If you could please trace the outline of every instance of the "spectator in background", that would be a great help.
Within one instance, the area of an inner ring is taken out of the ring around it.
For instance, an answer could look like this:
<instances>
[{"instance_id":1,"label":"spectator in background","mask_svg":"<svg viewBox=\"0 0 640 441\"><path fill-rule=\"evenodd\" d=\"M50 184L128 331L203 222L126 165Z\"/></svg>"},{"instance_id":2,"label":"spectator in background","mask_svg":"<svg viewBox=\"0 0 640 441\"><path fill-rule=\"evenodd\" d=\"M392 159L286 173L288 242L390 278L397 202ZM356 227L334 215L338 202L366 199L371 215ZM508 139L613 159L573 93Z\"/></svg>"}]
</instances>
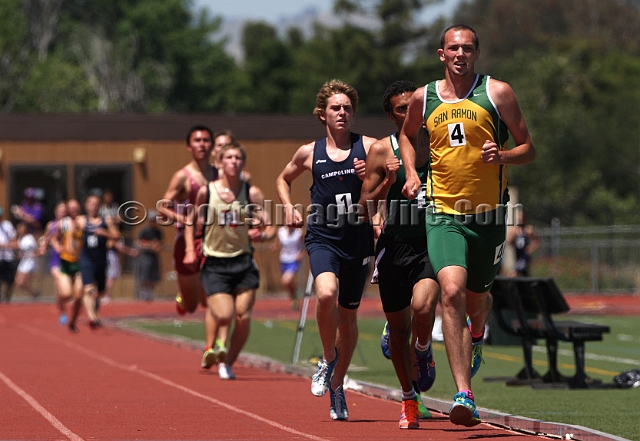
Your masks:
<instances>
[{"instance_id":1,"label":"spectator in background","mask_svg":"<svg viewBox=\"0 0 640 441\"><path fill-rule=\"evenodd\" d=\"M4 210L0 206L0 299L10 303L14 283L16 270L14 249L17 248L16 232L13 224L9 221L4 219Z\"/></svg>"},{"instance_id":2,"label":"spectator in background","mask_svg":"<svg viewBox=\"0 0 640 441\"><path fill-rule=\"evenodd\" d=\"M107 245L107 263L105 293L103 297L97 299L97 309L102 304L108 304L111 299L112 290L116 280L120 278L121 274L122 262L121 253L133 258L138 258L138 250L134 248L127 246L124 239L121 238L117 240L108 240ZM116 225L115 218L107 218L113 220Z\"/></svg>"},{"instance_id":3,"label":"spectator in background","mask_svg":"<svg viewBox=\"0 0 640 441\"><path fill-rule=\"evenodd\" d=\"M100 299L99 303L107 304L110 301L112 289L115 282L121 275L121 271L120 252L128 253L131 249L125 246L123 241L117 241L109 240L107 243L107 264L106 281L104 297ZM99 210L99 215L104 218L111 218L115 224L119 229L119 223L118 210L119 204L114 201L114 193L107 188L96 193L101 199L101 204Z\"/></svg>"},{"instance_id":4,"label":"spectator in background","mask_svg":"<svg viewBox=\"0 0 640 441\"><path fill-rule=\"evenodd\" d=\"M17 269L15 280L16 287L24 290L34 299L38 297L40 293L32 288L31 283L31 277L37 268L38 264L37 259L39 247L34 237L29 231L27 223L23 221L18 223L16 228L17 242L17 249L20 260Z\"/></svg>"},{"instance_id":5,"label":"spectator in background","mask_svg":"<svg viewBox=\"0 0 640 441\"><path fill-rule=\"evenodd\" d=\"M137 247L139 251L136 268L136 278L138 288L136 292L136 298L149 301L153 300L154 295L153 290L157 282L161 280L159 253L162 247L163 241L163 234L157 223L157 212L153 210L149 212L148 221L148 225L141 230L138 239L138 245Z\"/></svg>"},{"instance_id":6,"label":"spectator in background","mask_svg":"<svg viewBox=\"0 0 640 441\"><path fill-rule=\"evenodd\" d=\"M291 226L283 226L279 228L277 233L280 244L280 254L279 254L281 270L281 282L290 296L292 308L297 309L296 283L297 275L299 270L304 248L303 245L303 238L302 229Z\"/></svg>"},{"instance_id":7,"label":"spectator in background","mask_svg":"<svg viewBox=\"0 0 640 441\"><path fill-rule=\"evenodd\" d=\"M30 232L34 234L42 230L42 222L44 209L42 203L35 198L38 192L35 188L29 187L24 190L23 194L24 198L18 207L18 205L12 206L11 211L15 218L19 221L25 222Z\"/></svg>"},{"instance_id":8,"label":"spectator in background","mask_svg":"<svg viewBox=\"0 0 640 441\"><path fill-rule=\"evenodd\" d=\"M514 247L516 256L515 271L515 276L530 277L530 270L531 254L539 248L539 239L533 227L526 224L526 218L523 210L518 210L516 216L516 222L514 227L509 230L507 241L508 244Z\"/></svg>"},{"instance_id":9,"label":"spectator in background","mask_svg":"<svg viewBox=\"0 0 640 441\"><path fill-rule=\"evenodd\" d=\"M107 188L102 191L101 199L101 203L99 211L100 216L105 218L110 217L114 219L114 221L118 221L118 212L119 204L114 201L114 196L113 191Z\"/></svg>"}]
</instances>

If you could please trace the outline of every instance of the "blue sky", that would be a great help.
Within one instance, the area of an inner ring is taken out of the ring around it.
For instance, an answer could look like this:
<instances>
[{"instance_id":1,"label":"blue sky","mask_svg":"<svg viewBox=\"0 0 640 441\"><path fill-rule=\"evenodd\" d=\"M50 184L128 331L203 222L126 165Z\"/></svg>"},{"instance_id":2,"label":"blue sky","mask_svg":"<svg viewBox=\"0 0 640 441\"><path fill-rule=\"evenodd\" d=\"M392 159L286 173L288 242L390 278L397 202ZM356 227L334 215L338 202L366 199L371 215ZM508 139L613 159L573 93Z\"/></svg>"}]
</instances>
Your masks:
<instances>
[{"instance_id":1,"label":"blue sky","mask_svg":"<svg viewBox=\"0 0 640 441\"><path fill-rule=\"evenodd\" d=\"M231 19L260 19L275 23L281 17L288 17L299 14L309 8L316 8L318 12L330 12L333 4L331 0L217 0L195 0L194 5L196 10L205 7L214 15L221 15L226 18ZM460 0L446 0L441 4L435 5L424 9L421 15L421 19L428 22L428 17L438 16L444 14L450 14L453 10Z\"/></svg>"}]
</instances>

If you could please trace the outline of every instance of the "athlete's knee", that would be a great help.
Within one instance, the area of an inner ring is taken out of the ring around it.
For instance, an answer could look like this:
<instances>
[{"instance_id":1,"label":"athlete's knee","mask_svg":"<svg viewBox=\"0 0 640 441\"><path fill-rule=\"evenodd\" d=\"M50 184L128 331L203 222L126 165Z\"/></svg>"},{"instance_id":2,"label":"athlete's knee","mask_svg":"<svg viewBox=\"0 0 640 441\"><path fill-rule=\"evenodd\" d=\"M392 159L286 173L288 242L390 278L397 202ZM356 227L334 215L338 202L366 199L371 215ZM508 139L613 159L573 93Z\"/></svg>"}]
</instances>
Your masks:
<instances>
[{"instance_id":1,"label":"athlete's knee","mask_svg":"<svg viewBox=\"0 0 640 441\"><path fill-rule=\"evenodd\" d=\"M251 311L247 311L243 313L236 314L235 319L235 326L247 326L250 324L251 320Z\"/></svg>"},{"instance_id":2,"label":"athlete's knee","mask_svg":"<svg viewBox=\"0 0 640 441\"><path fill-rule=\"evenodd\" d=\"M443 308L453 308L457 309L462 308L466 308L466 296L465 291L460 289L457 285L451 284L450 285L441 287L441 296L442 304Z\"/></svg>"},{"instance_id":3,"label":"athlete's knee","mask_svg":"<svg viewBox=\"0 0 640 441\"><path fill-rule=\"evenodd\" d=\"M214 317L219 328L220 327L226 327L230 326L233 320L233 315L229 314L223 314L221 315L217 314L213 314Z\"/></svg>"},{"instance_id":4,"label":"athlete's knee","mask_svg":"<svg viewBox=\"0 0 640 441\"><path fill-rule=\"evenodd\" d=\"M328 288L322 288L316 289L316 294L318 303L322 306L331 306L335 305L336 297L337 299L337 294L336 290L326 287Z\"/></svg>"},{"instance_id":5,"label":"athlete's knee","mask_svg":"<svg viewBox=\"0 0 640 441\"><path fill-rule=\"evenodd\" d=\"M286 286L293 284L294 278L294 273L290 272L286 272L282 275L281 280L282 284Z\"/></svg>"},{"instance_id":6,"label":"athlete's knee","mask_svg":"<svg viewBox=\"0 0 640 441\"><path fill-rule=\"evenodd\" d=\"M389 321L389 332L390 338L394 341L408 341L410 337L411 333L411 320L407 321Z\"/></svg>"}]
</instances>

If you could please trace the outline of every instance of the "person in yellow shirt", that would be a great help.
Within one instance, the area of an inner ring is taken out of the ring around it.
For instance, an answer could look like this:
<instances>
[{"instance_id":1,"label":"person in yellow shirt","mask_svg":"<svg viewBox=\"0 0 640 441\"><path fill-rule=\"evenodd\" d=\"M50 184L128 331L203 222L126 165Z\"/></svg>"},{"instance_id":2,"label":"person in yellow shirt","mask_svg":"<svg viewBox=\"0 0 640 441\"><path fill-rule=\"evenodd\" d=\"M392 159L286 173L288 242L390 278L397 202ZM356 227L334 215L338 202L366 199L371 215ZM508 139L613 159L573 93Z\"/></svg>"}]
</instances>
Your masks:
<instances>
[{"instance_id":1,"label":"person in yellow shirt","mask_svg":"<svg viewBox=\"0 0 640 441\"><path fill-rule=\"evenodd\" d=\"M482 361L482 346L485 324L492 305L490 290L505 249L506 227L504 204L508 201L506 165L525 165L535 158L535 148L514 92L508 84L475 72L475 64L480 54L478 34L467 25L453 25L443 32L438 56L445 66L445 78L428 84L413 93L399 140L401 154L406 173L406 182L402 192L409 198L416 198L422 184L416 169L416 147L420 131L424 125L429 133L430 170L426 186L427 213L426 222L428 252L441 289L444 340L454 380L458 390L449 414L451 423L472 427L480 422L471 387L471 378L477 371ZM505 149L509 131L516 147ZM471 318L468 328L466 314Z\"/></svg>"},{"instance_id":2,"label":"person in yellow shirt","mask_svg":"<svg viewBox=\"0 0 640 441\"><path fill-rule=\"evenodd\" d=\"M67 216L60 220L58 226L56 233L51 236L50 243L55 252L60 255L60 276L58 280L58 294L61 302L65 302L73 296L75 301L73 308L80 308L83 295L83 284L80 276L79 259L82 246L82 230L76 227L76 219L80 214L80 203L75 199L71 199L66 202L67 210ZM75 323L69 321L68 325L71 332L78 332Z\"/></svg>"}]
</instances>

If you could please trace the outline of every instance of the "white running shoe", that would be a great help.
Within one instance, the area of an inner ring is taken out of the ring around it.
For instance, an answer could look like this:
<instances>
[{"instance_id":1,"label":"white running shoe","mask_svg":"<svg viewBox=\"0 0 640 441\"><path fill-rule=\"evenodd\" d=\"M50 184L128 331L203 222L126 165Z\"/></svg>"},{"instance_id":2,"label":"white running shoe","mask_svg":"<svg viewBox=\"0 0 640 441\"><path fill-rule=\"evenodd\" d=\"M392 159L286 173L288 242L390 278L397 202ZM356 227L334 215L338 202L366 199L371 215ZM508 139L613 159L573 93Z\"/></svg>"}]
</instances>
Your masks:
<instances>
[{"instance_id":1,"label":"white running shoe","mask_svg":"<svg viewBox=\"0 0 640 441\"><path fill-rule=\"evenodd\" d=\"M330 388L329 390L330 394L330 417L334 420L348 420L348 411L346 402L345 393L342 385L337 387L335 391Z\"/></svg>"},{"instance_id":2,"label":"white running shoe","mask_svg":"<svg viewBox=\"0 0 640 441\"><path fill-rule=\"evenodd\" d=\"M336 356L334 360L329 363L323 358L318 364L318 368L312 379L311 390L312 394L319 397L324 395L329 389L330 384L333 371L338 359L338 353L336 348Z\"/></svg>"},{"instance_id":3,"label":"white running shoe","mask_svg":"<svg viewBox=\"0 0 640 441\"><path fill-rule=\"evenodd\" d=\"M235 380L236 378L235 374L232 371L231 366L228 365L224 363L220 363L219 365L218 363L218 371L219 377L223 380Z\"/></svg>"}]
</instances>

